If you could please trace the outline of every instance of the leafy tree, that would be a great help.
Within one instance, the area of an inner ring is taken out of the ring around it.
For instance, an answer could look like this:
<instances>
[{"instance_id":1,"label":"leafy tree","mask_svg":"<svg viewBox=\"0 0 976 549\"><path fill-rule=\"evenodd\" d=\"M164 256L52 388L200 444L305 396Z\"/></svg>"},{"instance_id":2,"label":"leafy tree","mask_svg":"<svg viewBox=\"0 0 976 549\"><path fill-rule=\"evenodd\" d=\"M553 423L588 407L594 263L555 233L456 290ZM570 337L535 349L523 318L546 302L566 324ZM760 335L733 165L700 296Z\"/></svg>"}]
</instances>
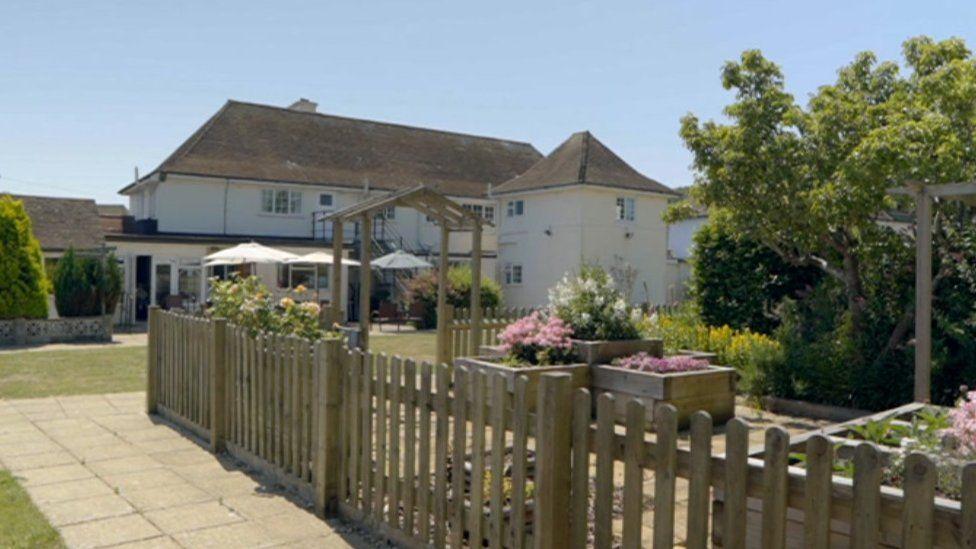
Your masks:
<instances>
[{"instance_id":1,"label":"leafy tree","mask_svg":"<svg viewBox=\"0 0 976 549\"><path fill-rule=\"evenodd\" d=\"M423 304L423 313L417 327L424 329L436 327L436 310L438 286L437 271L429 270L413 277L406 282L407 290L402 300L407 304L416 302ZM449 268L447 279L447 303L458 308L470 308L472 273L470 265L459 265ZM481 287L481 303L483 308L498 307L501 303L501 289L496 281L483 277Z\"/></svg>"},{"instance_id":2,"label":"leafy tree","mask_svg":"<svg viewBox=\"0 0 976 549\"><path fill-rule=\"evenodd\" d=\"M737 231L767 246L792 265L816 267L839 284L853 335L864 337L871 318L870 304L875 297L867 286L865 260L879 252L872 250L880 233L873 219L880 210L895 205L885 191L911 180L935 184L976 178L976 147L972 147L976 124L976 62L962 41L954 39L937 42L923 36L905 41L903 51L907 74L894 62L879 62L871 52L860 53L852 63L840 69L836 82L819 88L802 108L786 90L781 69L754 49L743 53L738 62L728 62L722 70L722 86L735 92L735 101L724 110L729 123L701 122L691 113L682 119L681 135L692 152L697 178L691 196L709 208L723 208ZM879 365L908 340L914 309L905 307L873 353L859 353L851 358L860 361L869 356ZM936 289L946 274L937 270ZM936 226L945 222L941 213L937 213Z\"/></svg>"},{"instance_id":3,"label":"leafy tree","mask_svg":"<svg viewBox=\"0 0 976 549\"><path fill-rule=\"evenodd\" d=\"M56 306L61 317L96 316L103 313L110 314L114 311L122 291L122 274L114 255L110 254L106 257L78 257L74 250L70 249L61 257L55 269L53 280Z\"/></svg>"},{"instance_id":4,"label":"leafy tree","mask_svg":"<svg viewBox=\"0 0 976 549\"><path fill-rule=\"evenodd\" d=\"M0 195L0 319L19 318L47 318L47 285L40 242L33 235L31 221L24 208L22 202L7 195Z\"/></svg>"},{"instance_id":5,"label":"leafy tree","mask_svg":"<svg viewBox=\"0 0 976 549\"><path fill-rule=\"evenodd\" d=\"M737 329L747 328L762 333L770 333L778 323L774 311L782 299L815 286L821 278L820 271L810 267L796 267L786 262L771 249L752 239L735 231L720 213L712 216L694 235L693 271L691 281L692 294L702 320L713 327L727 325Z\"/></svg>"}]
</instances>

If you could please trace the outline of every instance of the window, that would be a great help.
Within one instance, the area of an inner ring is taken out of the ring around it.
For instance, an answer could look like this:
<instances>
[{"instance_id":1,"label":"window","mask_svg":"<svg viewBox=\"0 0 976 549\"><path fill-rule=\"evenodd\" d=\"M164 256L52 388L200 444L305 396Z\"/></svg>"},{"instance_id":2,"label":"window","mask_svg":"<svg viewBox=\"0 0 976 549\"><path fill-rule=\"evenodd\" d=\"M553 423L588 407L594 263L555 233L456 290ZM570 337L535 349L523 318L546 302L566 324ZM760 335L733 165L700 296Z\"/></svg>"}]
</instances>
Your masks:
<instances>
[{"instance_id":1,"label":"window","mask_svg":"<svg viewBox=\"0 0 976 549\"><path fill-rule=\"evenodd\" d=\"M632 198L628 198L618 197L616 200L616 219L618 220L634 221L635 217L635 200Z\"/></svg>"},{"instance_id":2,"label":"window","mask_svg":"<svg viewBox=\"0 0 976 549\"><path fill-rule=\"evenodd\" d=\"M333 207L333 195L328 193L323 193L319 195L319 206L329 207Z\"/></svg>"},{"instance_id":3,"label":"window","mask_svg":"<svg viewBox=\"0 0 976 549\"><path fill-rule=\"evenodd\" d=\"M298 191L278 190L262 189L261 208L262 213L287 214L300 214L302 209L302 193Z\"/></svg>"},{"instance_id":4,"label":"window","mask_svg":"<svg viewBox=\"0 0 976 549\"><path fill-rule=\"evenodd\" d=\"M510 217L520 216L524 215L524 200L515 200L507 202L507 216Z\"/></svg>"},{"instance_id":5,"label":"window","mask_svg":"<svg viewBox=\"0 0 976 549\"><path fill-rule=\"evenodd\" d=\"M494 206L477 204L462 204L463 208L476 214L489 222L494 222Z\"/></svg>"},{"instance_id":6,"label":"window","mask_svg":"<svg viewBox=\"0 0 976 549\"><path fill-rule=\"evenodd\" d=\"M518 264L506 263L504 269L504 283L509 285L522 283L522 265Z\"/></svg>"},{"instance_id":7,"label":"window","mask_svg":"<svg viewBox=\"0 0 976 549\"><path fill-rule=\"evenodd\" d=\"M392 220L390 219L395 219L395 206L390 206L384 211L384 215L385 219Z\"/></svg>"}]
</instances>

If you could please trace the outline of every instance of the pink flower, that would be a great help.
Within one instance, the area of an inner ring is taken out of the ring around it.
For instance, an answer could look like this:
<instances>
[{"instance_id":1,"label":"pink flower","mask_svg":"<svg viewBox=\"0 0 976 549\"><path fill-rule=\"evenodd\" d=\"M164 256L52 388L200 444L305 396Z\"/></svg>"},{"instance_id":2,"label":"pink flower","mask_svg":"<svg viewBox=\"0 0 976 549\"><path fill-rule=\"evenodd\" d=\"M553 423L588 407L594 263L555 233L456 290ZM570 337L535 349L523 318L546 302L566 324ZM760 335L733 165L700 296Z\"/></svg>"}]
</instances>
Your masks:
<instances>
[{"instance_id":1,"label":"pink flower","mask_svg":"<svg viewBox=\"0 0 976 549\"><path fill-rule=\"evenodd\" d=\"M950 411L949 415L952 425L950 429L953 436L959 441L960 445L967 449L968 451L976 453L976 391L970 391L962 401L955 408Z\"/></svg>"},{"instance_id":2,"label":"pink flower","mask_svg":"<svg viewBox=\"0 0 976 549\"><path fill-rule=\"evenodd\" d=\"M545 320L537 310L530 315L522 318L509 325L499 336L504 351L509 352L515 347L532 347L566 349L570 349L572 345L570 338L573 332L562 320L553 316Z\"/></svg>"},{"instance_id":3,"label":"pink flower","mask_svg":"<svg viewBox=\"0 0 976 549\"><path fill-rule=\"evenodd\" d=\"M664 374L669 373L697 371L707 369L710 364L706 361L686 356L679 356L660 358L652 356L645 352L639 353L613 361L615 366L639 371Z\"/></svg>"}]
</instances>

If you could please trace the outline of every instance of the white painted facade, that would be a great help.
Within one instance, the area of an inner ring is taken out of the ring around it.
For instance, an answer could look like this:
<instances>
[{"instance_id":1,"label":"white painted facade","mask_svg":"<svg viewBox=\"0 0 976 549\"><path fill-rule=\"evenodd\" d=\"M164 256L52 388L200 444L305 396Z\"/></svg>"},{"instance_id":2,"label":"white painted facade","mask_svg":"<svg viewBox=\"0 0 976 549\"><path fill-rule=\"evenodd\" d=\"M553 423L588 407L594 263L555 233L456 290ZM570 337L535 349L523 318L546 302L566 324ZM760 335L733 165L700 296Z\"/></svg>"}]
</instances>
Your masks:
<instances>
[{"instance_id":1,"label":"white painted facade","mask_svg":"<svg viewBox=\"0 0 976 549\"><path fill-rule=\"evenodd\" d=\"M631 302L663 303L666 299L667 229L661 217L668 204L669 195L590 185L569 186L499 195L498 278L502 284L506 306L528 307L544 305L548 299L548 289L567 273L577 272L581 262L596 263L608 269L618 265L629 265L638 270L636 280L630 292ZM617 198L631 200L633 215L618 220ZM518 206L513 207L513 215L508 216L508 203L523 200L522 215L518 215ZM519 269L521 280L512 275Z\"/></svg>"}]
</instances>

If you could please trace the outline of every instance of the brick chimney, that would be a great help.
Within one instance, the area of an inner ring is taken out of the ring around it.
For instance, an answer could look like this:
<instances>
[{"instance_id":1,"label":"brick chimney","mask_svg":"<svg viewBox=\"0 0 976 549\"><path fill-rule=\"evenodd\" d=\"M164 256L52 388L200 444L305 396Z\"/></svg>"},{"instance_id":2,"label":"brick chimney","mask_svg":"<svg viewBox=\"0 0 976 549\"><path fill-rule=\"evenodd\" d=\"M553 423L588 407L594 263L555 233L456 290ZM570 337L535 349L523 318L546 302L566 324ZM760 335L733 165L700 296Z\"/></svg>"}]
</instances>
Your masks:
<instances>
[{"instance_id":1,"label":"brick chimney","mask_svg":"<svg viewBox=\"0 0 976 549\"><path fill-rule=\"evenodd\" d=\"M317 103L308 99L304 98L300 98L288 107L291 110L302 112L317 112Z\"/></svg>"}]
</instances>

